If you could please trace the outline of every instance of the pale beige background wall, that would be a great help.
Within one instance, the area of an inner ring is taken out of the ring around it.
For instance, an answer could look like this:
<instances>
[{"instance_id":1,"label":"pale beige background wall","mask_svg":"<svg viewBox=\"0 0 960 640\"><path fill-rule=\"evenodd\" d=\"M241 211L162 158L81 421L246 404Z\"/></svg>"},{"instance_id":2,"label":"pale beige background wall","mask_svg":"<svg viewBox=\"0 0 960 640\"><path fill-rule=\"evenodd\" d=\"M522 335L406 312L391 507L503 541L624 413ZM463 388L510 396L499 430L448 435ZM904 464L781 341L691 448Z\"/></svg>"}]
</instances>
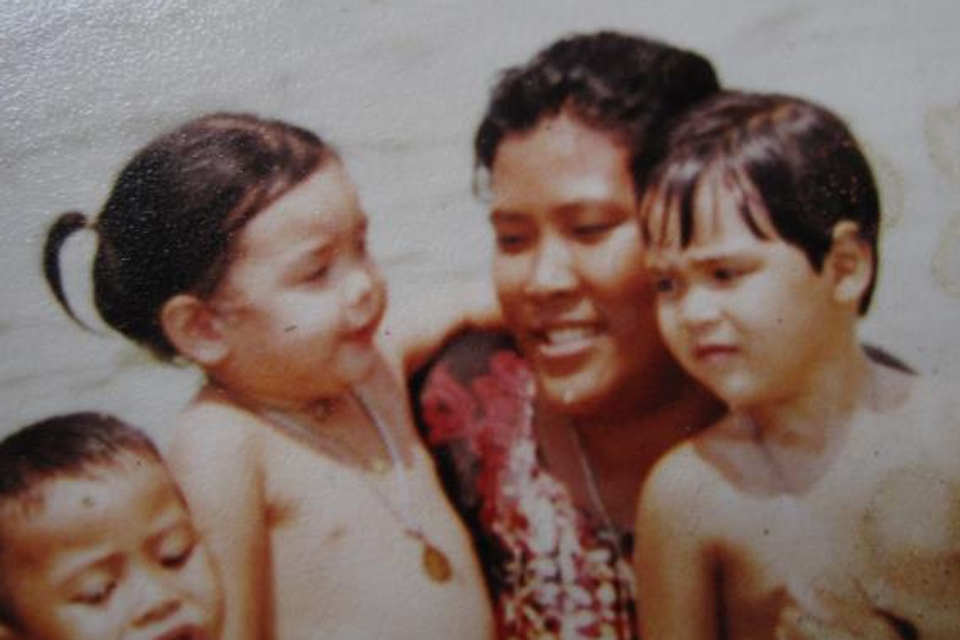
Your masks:
<instances>
[{"instance_id":1,"label":"pale beige background wall","mask_svg":"<svg viewBox=\"0 0 960 640\"><path fill-rule=\"evenodd\" d=\"M877 301L863 335L892 349L923 370L960 379L960 228L960 7L954 0L736 1L655 0L572 2L541 0L523 2L330 0L11 0L0 4L0 402L0 433L55 411L102 407L148 427L162 439L164 422L184 402L196 380L191 373L157 365L118 337L87 335L70 323L52 303L38 272L42 231L56 213L72 207L95 213L120 165L147 139L187 118L213 109L248 110L297 122L330 137L344 152L373 220L373 249L390 277L395 305L436 283L484 277L490 246L483 208L470 194L470 140L496 69L521 60L565 31L611 27L648 33L701 50L713 58L727 85L798 93L823 102L847 116L869 150L881 181L888 221L883 238L883 267ZM87 291L91 238L76 239L65 254L69 290L82 316L93 319Z\"/></svg>"}]
</instances>

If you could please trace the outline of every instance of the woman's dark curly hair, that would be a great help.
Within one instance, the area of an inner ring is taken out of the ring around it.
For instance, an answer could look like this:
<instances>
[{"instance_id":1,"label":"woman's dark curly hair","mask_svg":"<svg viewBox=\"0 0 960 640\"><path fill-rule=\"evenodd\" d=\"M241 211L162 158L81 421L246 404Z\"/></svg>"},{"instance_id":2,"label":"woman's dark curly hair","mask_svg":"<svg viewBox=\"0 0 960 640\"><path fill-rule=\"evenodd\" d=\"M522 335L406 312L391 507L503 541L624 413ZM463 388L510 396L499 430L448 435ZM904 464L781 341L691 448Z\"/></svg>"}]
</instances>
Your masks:
<instances>
[{"instance_id":1,"label":"woman's dark curly hair","mask_svg":"<svg viewBox=\"0 0 960 640\"><path fill-rule=\"evenodd\" d=\"M541 51L527 64L506 69L493 89L487 111L476 133L474 144L476 169L489 171L493 165L499 145L506 136L530 130L542 119L567 110L587 124L615 136L633 149L643 148L651 137L670 120L691 105L720 89L712 64L702 56L650 39L608 31L568 36Z\"/></svg>"}]
</instances>

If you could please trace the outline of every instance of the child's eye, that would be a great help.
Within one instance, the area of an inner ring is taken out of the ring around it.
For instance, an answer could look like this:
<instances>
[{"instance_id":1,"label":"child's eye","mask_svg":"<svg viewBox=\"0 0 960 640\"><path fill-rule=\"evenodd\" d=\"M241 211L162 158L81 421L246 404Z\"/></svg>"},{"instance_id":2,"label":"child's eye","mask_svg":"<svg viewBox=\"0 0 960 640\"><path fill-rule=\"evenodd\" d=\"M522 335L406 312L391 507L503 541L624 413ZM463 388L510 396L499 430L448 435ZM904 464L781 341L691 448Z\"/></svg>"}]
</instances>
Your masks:
<instances>
[{"instance_id":1,"label":"child's eye","mask_svg":"<svg viewBox=\"0 0 960 640\"><path fill-rule=\"evenodd\" d=\"M71 596L70 601L74 603L90 606L98 606L106 603L114 592L117 582L114 578L100 577L91 580L84 584Z\"/></svg>"},{"instance_id":2,"label":"child's eye","mask_svg":"<svg viewBox=\"0 0 960 640\"><path fill-rule=\"evenodd\" d=\"M520 233L496 233L496 243L499 250L505 253L514 253L522 250L528 243L528 235Z\"/></svg>"},{"instance_id":3,"label":"child's eye","mask_svg":"<svg viewBox=\"0 0 960 640\"><path fill-rule=\"evenodd\" d=\"M313 282L323 280L328 274L330 269L330 265L326 263L318 265L308 271L304 278L304 282Z\"/></svg>"},{"instance_id":4,"label":"child's eye","mask_svg":"<svg viewBox=\"0 0 960 640\"><path fill-rule=\"evenodd\" d=\"M729 266L717 266L712 269L711 276L714 281L725 284L732 282L742 275L743 271L740 269Z\"/></svg>"},{"instance_id":5,"label":"child's eye","mask_svg":"<svg viewBox=\"0 0 960 640\"><path fill-rule=\"evenodd\" d=\"M178 568L186 563L192 555L194 548L193 544L175 553L168 553L161 555L160 562L162 566L169 569Z\"/></svg>"},{"instance_id":6,"label":"child's eye","mask_svg":"<svg viewBox=\"0 0 960 640\"><path fill-rule=\"evenodd\" d=\"M195 541L192 533L184 529L177 529L165 537L161 543L157 554L159 562L163 567L170 569L178 568L187 562L191 556L195 548Z\"/></svg>"},{"instance_id":7,"label":"child's eye","mask_svg":"<svg viewBox=\"0 0 960 640\"><path fill-rule=\"evenodd\" d=\"M575 225L573 228L574 235L579 238L587 241L598 240L614 228L618 224L611 222L597 222L599 223L581 224Z\"/></svg>"}]
</instances>

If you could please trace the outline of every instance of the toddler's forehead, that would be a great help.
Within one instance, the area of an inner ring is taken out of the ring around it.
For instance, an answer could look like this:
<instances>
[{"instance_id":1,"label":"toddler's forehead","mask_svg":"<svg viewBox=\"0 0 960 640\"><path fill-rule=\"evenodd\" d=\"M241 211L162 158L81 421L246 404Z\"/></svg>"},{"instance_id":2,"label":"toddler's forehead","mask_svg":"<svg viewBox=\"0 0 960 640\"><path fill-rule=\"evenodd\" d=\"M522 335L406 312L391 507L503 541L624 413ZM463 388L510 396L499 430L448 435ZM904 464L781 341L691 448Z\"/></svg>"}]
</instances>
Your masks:
<instances>
[{"instance_id":1,"label":"toddler's forehead","mask_svg":"<svg viewBox=\"0 0 960 640\"><path fill-rule=\"evenodd\" d=\"M124 453L111 462L88 465L75 472L56 474L41 480L19 495L0 501L0 512L11 517L11 523L19 520L21 527L44 520L94 519L105 511L137 505L141 494L152 493L162 491L173 484L169 471L162 462L152 457L135 453Z\"/></svg>"}]
</instances>

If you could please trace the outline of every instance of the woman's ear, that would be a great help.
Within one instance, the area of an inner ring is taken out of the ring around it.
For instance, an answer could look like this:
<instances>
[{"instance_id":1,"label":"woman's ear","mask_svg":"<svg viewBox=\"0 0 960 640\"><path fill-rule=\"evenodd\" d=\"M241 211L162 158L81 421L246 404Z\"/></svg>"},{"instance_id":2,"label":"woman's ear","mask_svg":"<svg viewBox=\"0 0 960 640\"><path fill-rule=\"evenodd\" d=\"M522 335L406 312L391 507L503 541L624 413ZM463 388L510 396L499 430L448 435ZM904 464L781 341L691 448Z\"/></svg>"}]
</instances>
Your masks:
<instances>
[{"instance_id":1,"label":"woman's ear","mask_svg":"<svg viewBox=\"0 0 960 640\"><path fill-rule=\"evenodd\" d=\"M178 294L164 304L160 313L160 322L167 338L181 355L203 367L216 366L225 360L231 351L222 330L222 320L207 302L191 294Z\"/></svg>"},{"instance_id":2,"label":"woman's ear","mask_svg":"<svg viewBox=\"0 0 960 640\"><path fill-rule=\"evenodd\" d=\"M866 293L873 278L874 267L873 251L869 243L860 234L857 223L845 219L834 226L831 247L826 257L824 268L833 276L834 298L838 303L851 304L858 308L861 300Z\"/></svg>"}]
</instances>

